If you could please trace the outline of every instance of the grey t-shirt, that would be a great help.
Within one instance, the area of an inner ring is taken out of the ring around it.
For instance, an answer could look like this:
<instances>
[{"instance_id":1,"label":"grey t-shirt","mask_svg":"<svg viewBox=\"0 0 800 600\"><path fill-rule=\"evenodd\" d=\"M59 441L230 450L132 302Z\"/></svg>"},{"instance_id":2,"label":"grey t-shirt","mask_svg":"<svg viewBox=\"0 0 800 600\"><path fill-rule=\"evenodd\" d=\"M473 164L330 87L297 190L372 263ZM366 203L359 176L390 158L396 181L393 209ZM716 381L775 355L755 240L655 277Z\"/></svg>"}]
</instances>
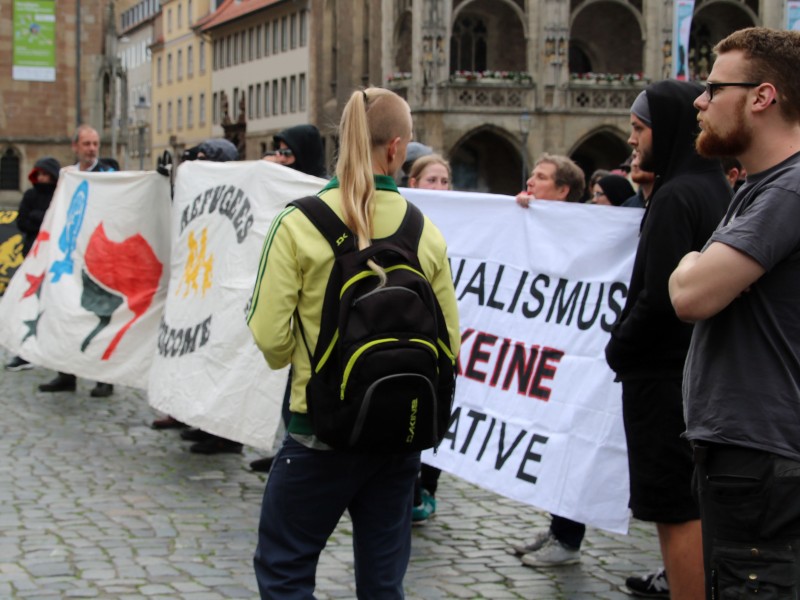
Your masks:
<instances>
[{"instance_id":1,"label":"grey t-shirt","mask_svg":"<svg viewBox=\"0 0 800 600\"><path fill-rule=\"evenodd\" d=\"M760 449L800 460L800 156L799 152L777 166L750 177L733 199L727 215L707 243L720 242L743 252L758 262L767 271L759 280L721 312L707 320L696 323L685 367L683 389L688 438Z\"/></svg>"}]
</instances>

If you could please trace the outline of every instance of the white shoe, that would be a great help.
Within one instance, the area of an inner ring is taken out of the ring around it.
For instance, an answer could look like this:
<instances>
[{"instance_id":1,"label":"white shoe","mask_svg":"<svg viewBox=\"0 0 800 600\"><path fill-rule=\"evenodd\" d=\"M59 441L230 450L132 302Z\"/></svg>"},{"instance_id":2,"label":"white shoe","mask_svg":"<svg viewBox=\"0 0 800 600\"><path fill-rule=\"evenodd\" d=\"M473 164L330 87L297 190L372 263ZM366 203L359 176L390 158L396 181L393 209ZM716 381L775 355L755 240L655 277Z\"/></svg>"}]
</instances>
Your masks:
<instances>
[{"instance_id":1,"label":"white shoe","mask_svg":"<svg viewBox=\"0 0 800 600\"><path fill-rule=\"evenodd\" d=\"M546 567L576 564L580 561L580 550L571 549L565 546L552 536L541 548L533 552L528 553L522 556L521 560L524 565L535 567Z\"/></svg>"},{"instance_id":2,"label":"white shoe","mask_svg":"<svg viewBox=\"0 0 800 600\"><path fill-rule=\"evenodd\" d=\"M549 529L542 529L534 532L533 538L526 542L512 544L506 549L509 553L517 556L521 556L539 550L553 537Z\"/></svg>"}]
</instances>

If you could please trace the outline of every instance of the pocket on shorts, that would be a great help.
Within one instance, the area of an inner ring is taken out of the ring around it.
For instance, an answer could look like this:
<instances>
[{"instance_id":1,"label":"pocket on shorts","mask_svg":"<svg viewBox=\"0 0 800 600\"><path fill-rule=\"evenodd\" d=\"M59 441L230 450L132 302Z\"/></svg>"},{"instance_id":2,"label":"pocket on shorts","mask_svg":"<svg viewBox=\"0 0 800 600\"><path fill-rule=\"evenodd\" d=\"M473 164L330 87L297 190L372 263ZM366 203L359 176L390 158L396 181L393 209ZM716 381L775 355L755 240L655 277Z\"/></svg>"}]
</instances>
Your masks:
<instances>
[{"instance_id":1,"label":"pocket on shorts","mask_svg":"<svg viewBox=\"0 0 800 600\"><path fill-rule=\"evenodd\" d=\"M721 600L757 599L762 600L784 600L797 598L797 567L795 553L789 544L782 546L733 546L722 543L716 543L711 555L712 579L712 597Z\"/></svg>"},{"instance_id":2,"label":"pocket on shorts","mask_svg":"<svg viewBox=\"0 0 800 600\"><path fill-rule=\"evenodd\" d=\"M742 539L742 533L745 539L750 538L752 533L758 535L764 509L765 493L763 484L760 479L753 477L733 475L713 475L709 474L707 480L708 503L713 514L726 515L718 527L717 535L723 539Z\"/></svg>"},{"instance_id":3,"label":"pocket on shorts","mask_svg":"<svg viewBox=\"0 0 800 600\"><path fill-rule=\"evenodd\" d=\"M800 537L800 487L800 462L781 457L776 457L773 468L773 476L769 488L769 496L761 533L763 538L795 538Z\"/></svg>"}]
</instances>

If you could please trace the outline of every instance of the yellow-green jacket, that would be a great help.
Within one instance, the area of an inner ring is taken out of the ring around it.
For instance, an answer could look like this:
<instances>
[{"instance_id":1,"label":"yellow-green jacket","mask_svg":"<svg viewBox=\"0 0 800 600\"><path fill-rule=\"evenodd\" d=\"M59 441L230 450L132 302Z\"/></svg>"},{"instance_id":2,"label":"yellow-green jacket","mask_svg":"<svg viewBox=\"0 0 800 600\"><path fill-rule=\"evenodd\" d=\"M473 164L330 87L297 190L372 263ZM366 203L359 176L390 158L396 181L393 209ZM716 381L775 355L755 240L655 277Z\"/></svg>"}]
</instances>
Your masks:
<instances>
[{"instance_id":1,"label":"yellow-green jacket","mask_svg":"<svg viewBox=\"0 0 800 600\"><path fill-rule=\"evenodd\" d=\"M271 368L276 369L292 364L293 370L290 409L296 415L307 413L305 391L311 372L309 357L298 327L293 318L296 309L302 321L306 340L313 356L319 333L321 310L334 259L329 243L300 210L289 206L274 219L265 241L247 322L259 347ZM446 322L453 357L458 355L460 340L457 306L445 241L438 229L426 216L418 250L420 264L440 304ZM391 236L400 227L408 202L399 194L393 178L376 174L374 204L374 239ZM342 219L338 181L334 178L318 195ZM289 430L298 433L311 433L305 426L293 426Z\"/></svg>"}]
</instances>

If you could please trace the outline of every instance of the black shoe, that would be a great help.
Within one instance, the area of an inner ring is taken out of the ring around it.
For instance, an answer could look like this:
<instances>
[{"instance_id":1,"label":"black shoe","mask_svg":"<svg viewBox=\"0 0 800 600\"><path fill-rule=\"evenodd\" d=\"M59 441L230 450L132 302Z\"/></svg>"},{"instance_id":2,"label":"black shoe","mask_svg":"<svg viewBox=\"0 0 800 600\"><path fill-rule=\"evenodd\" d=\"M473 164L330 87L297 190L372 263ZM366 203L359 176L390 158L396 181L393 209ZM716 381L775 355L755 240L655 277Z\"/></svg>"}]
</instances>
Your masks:
<instances>
[{"instance_id":1,"label":"black shoe","mask_svg":"<svg viewBox=\"0 0 800 600\"><path fill-rule=\"evenodd\" d=\"M634 596L650 598L669 598L670 596L668 581L665 570L662 568L654 572L639 576L632 576L627 578L625 583L626 591Z\"/></svg>"},{"instance_id":2,"label":"black shoe","mask_svg":"<svg viewBox=\"0 0 800 600\"><path fill-rule=\"evenodd\" d=\"M39 391L44 392L76 391L76 378L74 375L63 373L59 373L55 378L48 382L38 386Z\"/></svg>"},{"instance_id":3,"label":"black shoe","mask_svg":"<svg viewBox=\"0 0 800 600\"><path fill-rule=\"evenodd\" d=\"M186 428L187 426L185 423L181 422L168 414L166 417L154 420L151 424L151 428L157 430L171 429L182 428Z\"/></svg>"},{"instance_id":4,"label":"black shoe","mask_svg":"<svg viewBox=\"0 0 800 600\"><path fill-rule=\"evenodd\" d=\"M92 397L100 398L112 396L113 392L113 385L107 383L97 382L96 386L91 390L90 395Z\"/></svg>"},{"instance_id":5,"label":"black shoe","mask_svg":"<svg viewBox=\"0 0 800 600\"><path fill-rule=\"evenodd\" d=\"M260 472L269 472L275 457L274 455L255 460L250 463L250 467L253 471Z\"/></svg>"},{"instance_id":6,"label":"black shoe","mask_svg":"<svg viewBox=\"0 0 800 600\"><path fill-rule=\"evenodd\" d=\"M243 448L243 444L230 440L216 436L212 436L211 438L194 444L189 448L192 453L204 454L207 455L221 453L241 453Z\"/></svg>"},{"instance_id":7,"label":"black shoe","mask_svg":"<svg viewBox=\"0 0 800 600\"><path fill-rule=\"evenodd\" d=\"M5 365L5 369L9 371L15 372L30 369L32 369L34 365L19 356L14 356L10 362Z\"/></svg>"},{"instance_id":8,"label":"black shoe","mask_svg":"<svg viewBox=\"0 0 800 600\"><path fill-rule=\"evenodd\" d=\"M208 440L214 437L212 434L196 428L192 428L184 430L180 434L180 436L183 440L196 442L200 442Z\"/></svg>"}]
</instances>

